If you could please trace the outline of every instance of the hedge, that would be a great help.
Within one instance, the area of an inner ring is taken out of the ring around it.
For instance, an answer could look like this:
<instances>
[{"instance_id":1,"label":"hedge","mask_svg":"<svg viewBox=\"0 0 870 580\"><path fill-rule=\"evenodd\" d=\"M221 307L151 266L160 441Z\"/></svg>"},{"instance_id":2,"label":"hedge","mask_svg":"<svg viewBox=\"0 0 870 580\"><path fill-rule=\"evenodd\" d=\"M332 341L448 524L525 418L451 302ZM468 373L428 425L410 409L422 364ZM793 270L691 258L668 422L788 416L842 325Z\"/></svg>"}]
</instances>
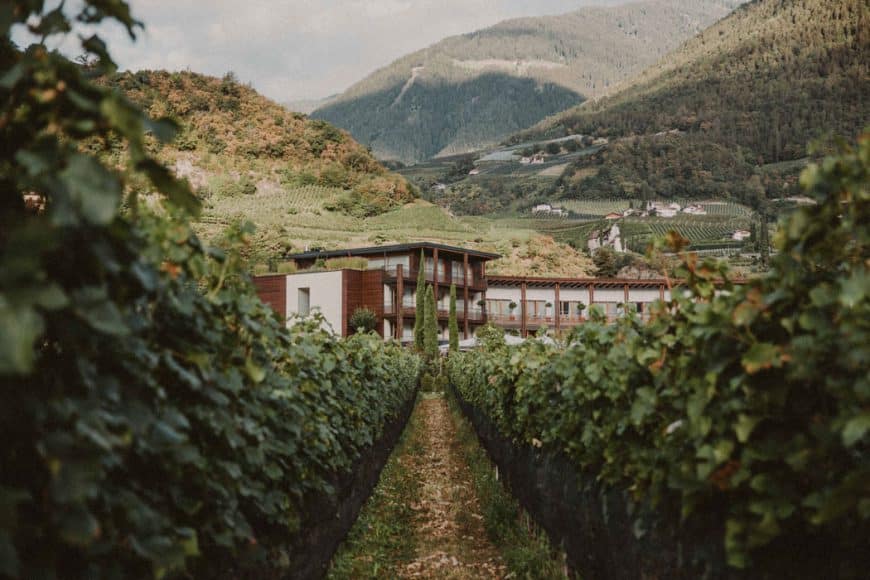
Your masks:
<instances>
[{"instance_id":1,"label":"hedge","mask_svg":"<svg viewBox=\"0 0 870 580\"><path fill-rule=\"evenodd\" d=\"M39 37L54 38L82 24L115 19L134 36L139 27L124 2L85 1L43 10L42 3L16 0L0 20L0 383L3 397L0 419L0 577L29 578L243 577L292 574L308 505L329 498L337 502L335 486L359 464L406 409L417 388L419 357L369 334L342 341L322 331L317 320L287 328L256 297L241 271L248 230L232 230L220 249L204 247L187 225L198 209L198 199L152 155L177 129L170 120L152 121L120 95L90 81L114 67L99 37L82 36L88 63L80 66L36 43L20 51L9 40L10 26L27 23Z\"/></svg>"},{"instance_id":2,"label":"hedge","mask_svg":"<svg viewBox=\"0 0 870 580\"><path fill-rule=\"evenodd\" d=\"M870 288L868 239L870 235L870 136L864 135L856 146L809 168L801 178L807 193L818 203L792 213L779 232L779 251L769 275L742 285L732 284L725 266L686 254L681 273L688 290L659 307L646 325L632 315L609 327L601 317L574 330L564 350L532 341L512 349L493 343L486 349L449 358L450 381L465 400L485 413L503 434L520 445L531 445L565 455L579 471L609 488L629 490L636 501L664 505L675 502L684 525L706 522L716 527L730 567L756 577L775 577L784 569L800 570L801 563L828 559L839 577L858 577L867 569L870 537L870 377Z\"/></svg>"}]
</instances>

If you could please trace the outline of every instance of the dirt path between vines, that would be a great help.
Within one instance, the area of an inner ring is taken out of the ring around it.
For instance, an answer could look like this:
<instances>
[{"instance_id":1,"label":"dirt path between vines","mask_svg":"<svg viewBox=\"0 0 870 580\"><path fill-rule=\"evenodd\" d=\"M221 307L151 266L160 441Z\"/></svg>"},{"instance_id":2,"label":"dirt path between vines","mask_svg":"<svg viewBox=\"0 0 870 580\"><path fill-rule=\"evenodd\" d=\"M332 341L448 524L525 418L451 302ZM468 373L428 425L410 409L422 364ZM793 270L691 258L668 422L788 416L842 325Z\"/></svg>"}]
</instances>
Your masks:
<instances>
[{"instance_id":1,"label":"dirt path between vines","mask_svg":"<svg viewBox=\"0 0 870 580\"><path fill-rule=\"evenodd\" d=\"M461 457L454 425L447 402L442 395L426 395L419 402L415 413L419 413L422 424L422 453L402 458L413 471L419 484L419 502L410 507L414 512L413 523L416 557L404 568L403 578L446 578L450 579L501 578L505 576L506 570L498 551L489 541L483 523L479 502L476 496L469 469Z\"/></svg>"}]
</instances>

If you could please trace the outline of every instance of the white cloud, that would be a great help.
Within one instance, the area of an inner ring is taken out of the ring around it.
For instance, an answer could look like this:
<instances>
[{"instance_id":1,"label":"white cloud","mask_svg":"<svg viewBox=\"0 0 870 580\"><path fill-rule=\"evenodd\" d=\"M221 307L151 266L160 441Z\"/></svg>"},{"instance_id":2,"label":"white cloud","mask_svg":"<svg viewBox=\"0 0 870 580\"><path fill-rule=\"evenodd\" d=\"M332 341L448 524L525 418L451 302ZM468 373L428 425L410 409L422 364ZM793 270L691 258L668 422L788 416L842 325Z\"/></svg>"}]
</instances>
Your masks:
<instances>
[{"instance_id":1,"label":"white cloud","mask_svg":"<svg viewBox=\"0 0 870 580\"><path fill-rule=\"evenodd\" d=\"M131 43L119 26L102 31L116 60L123 69L186 69L218 76L230 70L268 96L279 101L326 96L341 91L374 70L405 54L425 47L447 36L472 31L511 17L560 13L591 4L614 4L620 0L431 0L307 0L135 0L131 2L132 13L147 26L136 43ZM64 42L67 51L74 53L70 42Z\"/></svg>"}]
</instances>

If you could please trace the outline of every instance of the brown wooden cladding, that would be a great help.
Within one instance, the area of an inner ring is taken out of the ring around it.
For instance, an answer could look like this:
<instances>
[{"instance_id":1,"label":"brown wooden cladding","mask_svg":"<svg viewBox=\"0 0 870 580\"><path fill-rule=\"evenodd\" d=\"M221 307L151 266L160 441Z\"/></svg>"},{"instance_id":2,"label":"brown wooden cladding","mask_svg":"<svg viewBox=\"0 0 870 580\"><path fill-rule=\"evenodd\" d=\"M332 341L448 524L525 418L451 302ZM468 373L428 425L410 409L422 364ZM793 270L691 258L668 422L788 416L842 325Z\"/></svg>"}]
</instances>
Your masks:
<instances>
[{"instance_id":1,"label":"brown wooden cladding","mask_svg":"<svg viewBox=\"0 0 870 580\"><path fill-rule=\"evenodd\" d=\"M351 332L349 325L350 318L357 308L366 307L374 311L378 320L376 330L383 338L384 332L384 271L380 270L361 271L357 270L344 270L342 278L343 290L343 307L342 336L348 336Z\"/></svg>"},{"instance_id":2,"label":"brown wooden cladding","mask_svg":"<svg viewBox=\"0 0 870 580\"><path fill-rule=\"evenodd\" d=\"M286 321L287 316L286 295L287 280L286 275L272 275L268 276L259 276L252 278L258 295L263 302L271 307L275 312L279 314L282 320Z\"/></svg>"}]
</instances>

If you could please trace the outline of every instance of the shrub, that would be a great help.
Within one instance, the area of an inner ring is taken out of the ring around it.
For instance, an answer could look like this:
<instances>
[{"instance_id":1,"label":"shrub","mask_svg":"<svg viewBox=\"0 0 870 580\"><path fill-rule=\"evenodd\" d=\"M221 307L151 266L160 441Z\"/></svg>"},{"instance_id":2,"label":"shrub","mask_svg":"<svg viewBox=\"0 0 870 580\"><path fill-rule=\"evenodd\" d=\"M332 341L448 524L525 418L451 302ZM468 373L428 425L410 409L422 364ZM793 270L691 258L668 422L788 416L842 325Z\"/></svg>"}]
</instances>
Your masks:
<instances>
[{"instance_id":1,"label":"shrub","mask_svg":"<svg viewBox=\"0 0 870 580\"><path fill-rule=\"evenodd\" d=\"M378 320L376 313L372 310L366 307L362 307L356 309L351 316L349 322L350 327L357 333L365 334L373 331L377 328Z\"/></svg>"}]
</instances>

